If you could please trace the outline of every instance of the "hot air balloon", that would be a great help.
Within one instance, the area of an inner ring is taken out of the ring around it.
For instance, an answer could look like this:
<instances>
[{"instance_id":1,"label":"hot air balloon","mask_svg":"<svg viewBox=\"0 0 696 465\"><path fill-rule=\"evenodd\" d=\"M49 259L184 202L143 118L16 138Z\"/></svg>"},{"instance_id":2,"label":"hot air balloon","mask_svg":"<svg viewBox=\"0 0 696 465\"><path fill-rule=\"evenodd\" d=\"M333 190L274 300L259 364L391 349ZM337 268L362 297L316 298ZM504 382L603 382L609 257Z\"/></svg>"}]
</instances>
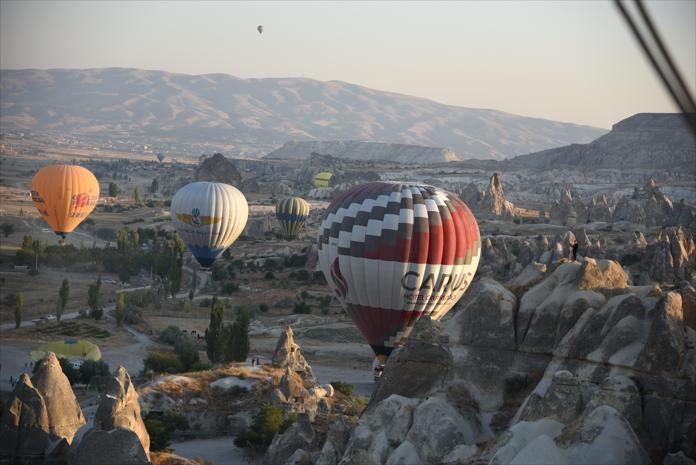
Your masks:
<instances>
[{"instance_id":1,"label":"hot air balloon","mask_svg":"<svg viewBox=\"0 0 696 465\"><path fill-rule=\"evenodd\" d=\"M261 34L262 34L263 30L263 26L262 25L258 25L257 28L258 33Z\"/></svg>"},{"instance_id":2,"label":"hot air balloon","mask_svg":"<svg viewBox=\"0 0 696 465\"><path fill-rule=\"evenodd\" d=\"M248 217L248 204L243 194L236 188L227 184L212 182L193 182L183 187L175 194L171 204L171 212L172 220L177 231L198 262L204 267L210 267L214 262L241 234L246 224Z\"/></svg>"},{"instance_id":3,"label":"hot air balloon","mask_svg":"<svg viewBox=\"0 0 696 465\"><path fill-rule=\"evenodd\" d=\"M420 317L427 315L436 320L446 314L461 297L473 278L479 261L481 243L477 222L468 207L455 195L435 187L420 184L371 182L353 188L343 193L330 204L323 217L318 233L318 248L319 264L330 286L372 348L379 362L384 363L391 352L409 333Z\"/></svg>"},{"instance_id":4,"label":"hot air balloon","mask_svg":"<svg viewBox=\"0 0 696 465\"><path fill-rule=\"evenodd\" d=\"M329 172L320 172L315 176L314 180L314 184L316 188L328 187L332 184L333 178L333 174Z\"/></svg>"},{"instance_id":5,"label":"hot air balloon","mask_svg":"<svg viewBox=\"0 0 696 465\"><path fill-rule=\"evenodd\" d=\"M297 197L289 197L279 201L276 206L276 217L280 224L284 234L289 237L296 237L303 228L310 211L310 206L304 199Z\"/></svg>"},{"instance_id":6,"label":"hot air balloon","mask_svg":"<svg viewBox=\"0 0 696 465\"><path fill-rule=\"evenodd\" d=\"M94 209L98 200L100 188L97 180L90 170L76 165L51 165L42 168L32 177L31 190L31 197L34 205L56 234L62 236L61 243L63 243L66 234L72 232Z\"/></svg>"}]
</instances>

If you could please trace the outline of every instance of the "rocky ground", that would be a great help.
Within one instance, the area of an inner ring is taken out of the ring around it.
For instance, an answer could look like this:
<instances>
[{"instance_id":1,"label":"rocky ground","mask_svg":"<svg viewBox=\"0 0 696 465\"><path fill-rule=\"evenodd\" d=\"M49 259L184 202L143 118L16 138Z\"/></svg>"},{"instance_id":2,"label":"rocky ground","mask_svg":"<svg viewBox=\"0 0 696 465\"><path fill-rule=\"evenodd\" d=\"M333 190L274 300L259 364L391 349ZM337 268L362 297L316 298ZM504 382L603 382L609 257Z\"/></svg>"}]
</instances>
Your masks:
<instances>
[{"instance_id":1,"label":"rocky ground","mask_svg":"<svg viewBox=\"0 0 696 465\"><path fill-rule=\"evenodd\" d=\"M481 278L442 323L422 319L405 345L391 355L379 384L358 424L350 429L336 421L323 443L312 442L309 424L289 431L277 438L277 443L291 443L304 450L282 457L268 457L268 464L310 463L319 464L479 464L541 463L692 464L696 454L696 327L694 323L696 304L693 281L633 286L628 272L615 260L584 258L578 261L556 260L545 266L533 261L529 277L502 283L492 278Z\"/></svg>"}]
</instances>

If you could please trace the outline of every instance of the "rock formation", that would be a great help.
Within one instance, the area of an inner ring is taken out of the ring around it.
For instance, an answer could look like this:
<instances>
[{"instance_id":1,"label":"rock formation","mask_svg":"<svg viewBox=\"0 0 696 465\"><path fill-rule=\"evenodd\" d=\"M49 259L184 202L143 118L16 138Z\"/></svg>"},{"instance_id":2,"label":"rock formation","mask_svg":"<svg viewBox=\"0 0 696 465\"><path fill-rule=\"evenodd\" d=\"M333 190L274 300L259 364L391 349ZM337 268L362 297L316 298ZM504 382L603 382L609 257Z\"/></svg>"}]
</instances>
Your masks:
<instances>
[{"instance_id":1,"label":"rock formation","mask_svg":"<svg viewBox=\"0 0 696 465\"><path fill-rule=\"evenodd\" d=\"M465 188L459 192L460 198L472 209L479 204L482 199L482 194L479 190L477 186L472 182L467 184Z\"/></svg>"},{"instance_id":2,"label":"rock formation","mask_svg":"<svg viewBox=\"0 0 696 465\"><path fill-rule=\"evenodd\" d=\"M104 456L101 463L108 465L117 464L138 465L149 462L149 454L150 440L149 435L142 420L138 394L126 369L120 365L109 380L101 397L99 405L93 421L94 426L87 431L71 453L70 465L86 465L94 462L105 453L109 453L108 457Z\"/></svg>"},{"instance_id":3,"label":"rock formation","mask_svg":"<svg viewBox=\"0 0 696 465\"><path fill-rule=\"evenodd\" d=\"M306 451L317 447L316 440L316 435L310 419L307 414L300 414L295 422L282 434L276 435L268 449L263 462L266 465L281 465L294 462L289 462L288 458L300 451L300 455L304 455Z\"/></svg>"},{"instance_id":4,"label":"rock formation","mask_svg":"<svg viewBox=\"0 0 696 465\"><path fill-rule=\"evenodd\" d=\"M488 188L484 192L476 210L480 210L487 214L496 218L507 219L512 219L515 214L514 204L506 200L504 194L500 178L498 173L495 173L491 176Z\"/></svg>"},{"instance_id":5,"label":"rock formation","mask_svg":"<svg viewBox=\"0 0 696 465\"><path fill-rule=\"evenodd\" d=\"M66 450L77 430L86 422L67 378L62 371L58 360L53 353L49 353L45 358L40 361L32 380L26 373L21 376L4 409L0 427L0 463L64 463Z\"/></svg>"},{"instance_id":6,"label":"rock formation","mask_svg":"<svg viewBox=\"0 0 696 465\"><path fill-rule=\"evenodd\" d=\"M46 405L49 421L49 430L53 435L65 438L69 444L75 433L86 421L68 379L63 372L55 354L50 353L40 361L35 373L32 378L32 384L41 393Z\"/></svg>"},{"instance_id":7,"label":"rock formation","mask_svg":"<svg viewBox=\"0 0 696 465\"><path fill-rule=\"evenodd\" d=\"M150 465L148 454L144 448L141 440L135 432L126 428L118 427L107 431L94 428L90 429L81 440L79 445L70 460L69 465Z\"/></svg>"},{"instance_id":8,"label":"rock formation","mask_svg":"<svg viewBox=\"0 0 696 465\"><path fill-rule=\"evenodd\" d=\"M235 186L241 186L242 180L241 175L232 162L219 153L215 153L214 155L203 160L195 172L195 180L200 181L219 182L229 184Z\"/></svg>"},{"instance_id":9,"label":"rock formation","mask_svg":"<svg viewBox=\"0 0 696 465\"><path fill-rule=\"evenodd\" d=\"M46 451L55 438L50 433L48 412L42 395L33 385L27 373L21 375L21 376L3 409L3 414L0 426L0 463L5 464L23 463L32 464L40 464Z\"/></svg>"},{"instance_id":10,"label":"rock formation","mask_svg":"<svg viewBox=\"0 0 696 465\"><path fill-rule=\"evenodd\" d=\"M561 225L572 227L576 226L576 224L585 223L588 217L588 212L587 208L584 204L578 197L574 197L570 189L564 189L561 194L560 200L553 203L550 212L550 219L551 223Z\"/></svg>"},{"instance_id":11,"label":"rock formation","mask_svg":"<svg viewBox=\"0 0 696 465\"><path fill-rule=\"evenodd\" d=\"M600 195L600 196L592 198L587 208L588 214L588 218L587 218L589 222L611 222L612 218L612 213L605 195Z\"/></svg>"},{"instance_id":12,"label":"rock formation","mask_svg":"<svg viewBox=\"0 0 696 465\"><path fill-rule=\"evenodd\" d=\"M692 249L691 245L693 241L691 237L687 240L684 231L680 228L661 231L657 236L655 243L648 246L643 253L643 263L647 264L647 272L651 280L659 282L674 282L682 280L689 279L691 273L694 269L693 264L696 257L696 252Z\"/></svg>"},{"instance_id":13,"label":"rock formation","mask_svg":"<svg viewBox=\"0 0 696 465\"><path fill-rule=\"evenodd\" d=\"M285 331L281 335L277 343L272 360L273 365L280 368L288 368L293 372L299 374L302 379L311 381L312 383L316 383L316 379L310 366L301 353L300 347L294 340L294 334L291 327L287 326Z\"/></svg>"},{"instance_id":14,"label":"rock formation","mask_svg":"<svg viewBox=\"0 0 696 465\"><path fill-rule=\"evenodd\" d=\"M457 307L438 324L423 317L403 346L393 351L374 395L357 424L346 437L345 427L316 449L320 465L378 464L382 465L480 463L500 464L523 463L677 463L696 459L696 354L694 330L684 322L692 321L695 296L690 284L681 285L678 291L662 292L653 287L631 287L627 273L616 261L583 259L576 262L561 262L544 272L533 261L529 263L529 284L512 286L517 295L490 278L476 281Z\"/></svg>"},{"instance_id":15,"label":"rock formation","mask_svg":"<svg viewBox=\"0 0 696 465\"><path fill-rule=\"evenodd\" d=\"M622 221L649 226L682 226L695 228L696 209L680 201L675 208L670 198L659 189L654 180L650 179L642 188L635 188L633 193L622 197L617 204L612 216L612 222Z\"/></svg>"}]
</instances>

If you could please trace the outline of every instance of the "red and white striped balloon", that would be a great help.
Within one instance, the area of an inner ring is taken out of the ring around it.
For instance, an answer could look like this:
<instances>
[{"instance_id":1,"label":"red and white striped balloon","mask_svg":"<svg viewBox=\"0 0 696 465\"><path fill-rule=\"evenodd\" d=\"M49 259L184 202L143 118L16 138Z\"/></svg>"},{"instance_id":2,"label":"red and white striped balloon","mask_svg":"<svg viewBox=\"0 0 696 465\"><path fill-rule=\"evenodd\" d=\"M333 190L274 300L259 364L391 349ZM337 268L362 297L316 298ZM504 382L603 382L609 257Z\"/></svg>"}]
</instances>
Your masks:
<instances>
[{"instance_id":1,"label":"red and white striped balloon","mask_svg":"<svg viewBox=\"0 0 696 465\"><path fill-rule=\"evenodd\" d=\"M479 262L481 242L477 223L469 208L456 195L428 185L403 183L372 182L358 186L344 193L332 202L325 212L318 234L319 264L329 284L379 358L386 358L395 346L408 335L418 319L425 314L436 320L444 316L462 296L474 276Z\"/></svg>"}]
</instances>

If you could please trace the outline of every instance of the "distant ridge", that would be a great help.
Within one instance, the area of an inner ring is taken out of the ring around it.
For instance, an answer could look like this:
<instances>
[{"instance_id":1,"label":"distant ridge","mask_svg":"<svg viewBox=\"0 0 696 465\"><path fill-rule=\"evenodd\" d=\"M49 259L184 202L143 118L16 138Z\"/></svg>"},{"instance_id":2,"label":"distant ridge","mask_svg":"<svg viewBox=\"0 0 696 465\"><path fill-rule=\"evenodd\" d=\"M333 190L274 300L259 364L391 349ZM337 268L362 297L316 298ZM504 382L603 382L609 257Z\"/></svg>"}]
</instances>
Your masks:
<instances>
[{"instance_id":1,"label":"distant ridge","mask_svg":"<svg viewBox=\"0 0 696 465\"><path fill-rule=\"evenodd\" d=\"M450 149L439 147L428 147L416 145L382 143L358 141L289 141L278 149L268 154L265 158L274 159L308 159L313 152L332 156L336 158L369 161L387 161L411 164L416 163L440 163L460 160L457 154Z\"/></svg>"},{"instance_id":2,"label":"distant ridge","mask_svg":"<svg viewBox=\"0 0 696 465\"><path fill-rule=\"evenodd\" d=\"M575 144L516 157L506 163L506 167L514 169L548 170L569 166L592 169L610 168L615 169L687 169L692 174L696 167L696 140L680 113L639 113L614 124L610 132L587 144Z\"/></svg>"},{"instance_id":3,"label":"distant ridge","mask_svg":"<svg viewBox=\"0 0 696 465\"><path fill-rule=\"evenodd\" d=\"M325 82L300 78L242 79L223 74L191 75L123 68L100 69L0 70L0 93L2 100L0 126L3 130L42 131L103 141L137 142L160 147L188 144L194 153L205 145L207 152L218 151L231 155L260 156L275 150L288 140L357 140L451 148L460 158L499 159L569 144L588 142L607 132L598 128L514 115L494 110L465 108L441 104L425 99L371 89L339 81Z\"/></svg>"}]
</instances>

